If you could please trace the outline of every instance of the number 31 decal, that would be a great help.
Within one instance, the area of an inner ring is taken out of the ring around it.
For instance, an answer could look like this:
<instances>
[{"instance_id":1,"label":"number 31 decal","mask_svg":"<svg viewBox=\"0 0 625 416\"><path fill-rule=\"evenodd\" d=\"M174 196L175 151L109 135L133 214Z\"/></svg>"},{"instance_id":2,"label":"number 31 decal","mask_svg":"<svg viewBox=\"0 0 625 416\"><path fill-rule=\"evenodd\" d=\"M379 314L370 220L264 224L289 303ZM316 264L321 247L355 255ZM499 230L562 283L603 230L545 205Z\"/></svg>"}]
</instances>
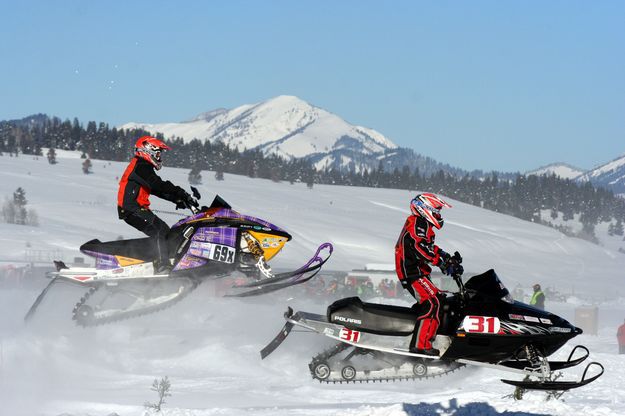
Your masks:
<instances>
[{"instance_id":1,"label":"number 31 decal","mask_svg":"<svg viewBox=\"0 0 625 416\"><path fill-rule=\"evenodd\" d=\"M473 333L482 333L495 334L499 332L500 328L500 320L496 317L472 316L466 316L463 321L463 327L466 332Z\"/></svg>"},{"instance_id":2,"label":"number 31 decal","mask_svg":"<svg viewBox=\"0 0 625 416\"><path fill-rule=\"evenodd\" d=\"M342 328L339 335L340 339L345 341L352 342L356 343L359 342L360 336L360 332L355 330L353 330L346 328Z\"/></svg>"}]
</instances>

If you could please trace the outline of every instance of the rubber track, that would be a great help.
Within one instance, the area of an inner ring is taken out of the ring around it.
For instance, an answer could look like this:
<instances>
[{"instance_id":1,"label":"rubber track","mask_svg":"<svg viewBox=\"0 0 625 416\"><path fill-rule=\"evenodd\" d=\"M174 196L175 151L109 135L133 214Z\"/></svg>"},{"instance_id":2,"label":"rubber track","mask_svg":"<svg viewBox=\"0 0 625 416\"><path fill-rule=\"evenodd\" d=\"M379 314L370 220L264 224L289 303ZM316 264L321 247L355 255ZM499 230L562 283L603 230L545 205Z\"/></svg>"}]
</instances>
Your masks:
<instances>
[{"instance_id":1,"label":"rubber track","mask_svg":"<svg viewBox=\"0 0 625 416\"><path fill-rule=\"evenodd\" d=\"M430 379L449 374L467 365L455 362L452 362L452 367L445 371L434 375L416 376L400 376L363 378L358 376L351 380L339 379L341 380L335 380L319 379L314 373L314 369L317 365L317 364L325 362L327 365L327 360L333 356L343 351L348 348L354 346L344 343L338 343L314 357L309 364L309 367L312 377L321 383L332 384L374 382L393 382L400 381L423 380ZM383 370L389 369L394 367L380 369ZM364 371L360 370L361 374Z\"/></svg>"},{"instance_id":2,"label":"rubber track","mask_svg":"<svg viewBox=\"0 0 625 416\"><path fill-rule=\"evenodd\" d=\"M117 322L142 316L161 311L170 307L177 303L197 288L202 281L196 279L185 277L193 282L193 285L185 292L179 296L166 302L136 311L133 311L126 314L121 314L117 316L113 316L102 318L95 318L95 320L89 323L83 322L79 322L79 319L76 315L77 310L86 303L93 293L105 286L91 287L74 307L72 313L72 320L76 321L76 325L83 327L93 327L114 322Z\"/></svg>"}]
</instances>

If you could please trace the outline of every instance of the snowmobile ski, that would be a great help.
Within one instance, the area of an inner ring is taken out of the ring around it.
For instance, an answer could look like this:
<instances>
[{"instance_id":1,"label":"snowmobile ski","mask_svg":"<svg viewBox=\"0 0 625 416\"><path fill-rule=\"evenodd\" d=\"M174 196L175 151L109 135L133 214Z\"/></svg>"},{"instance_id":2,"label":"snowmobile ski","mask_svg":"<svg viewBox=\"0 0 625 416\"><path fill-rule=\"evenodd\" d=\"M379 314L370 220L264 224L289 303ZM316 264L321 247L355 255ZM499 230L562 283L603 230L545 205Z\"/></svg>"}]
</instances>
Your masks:
<instances>
[{"instance_id":1,"label":"snowmobile ski","mask_svg":"<svg viewBox=\"0 0 625 416\"><path fill-rule=\"evenodd\" d=\"M278 274L271 278L259 281L254 284L251 283L233 287L233 289L254 287L254 289L240 293L226 295L229 297L245 297L256 296L269 293L289 287L307 282L319 273L323 265L327 262L331 255L334 247L329 243L323 243L317 250L314 256L303 266L292 272L287 272ZM319 253L328 248L328 253L322 258Z\"/></svg>"},{"instance_id":2,"label":"snowmobile ski","mask_svg":"<svg viewBox=\"0 0 625 416\"><path fill-rule=\"evenodd\" d=\"M599 378L604 372L604 366L597 362L590 362L586 367L580 380L576 381L540 380L521 380L521 381L501 379L502 382L526 390L564 391L583 386L588 384ZM591 377L590 378L586 378L588 372L591 367L599 367L599 372Z\"/></svg>"},{"instance_id":3,"label":"snowmobile ski","mask_svg":"<svg viewBox=\"0 0 625 416\"><path fill-rule=\"evenodd\" d=\"M581 345L576 345L573 349L569 355L568 359L565 361L548 361L549 367L552 371L560 370L576 366L587 359L589 355L589 351L586 347ZM518 369L520 370L533 367L532 363L526 360L520 360L516 361L507 361L501 364L506 367L513 369ZM580 358L572 359L573 356L578 349L583 350L583 354Z\"/></svg>"},{"instance_id":4,"label":"snowmobile ski","mask_svg":"<svg viewBox=\"0 0 625 416\"><path fill-rule=\"evenodd\" d=\"M273 277L254 282L247 283L235 286L238 288L245 288L256 287L274 284L293 277L319 269L326 263L333 251L333 247L331 243L324 243L318 247L316 252L307 263L296 270L292 271L275 274ZM326 249L330 250L327 256L321 257L321 252Z\"/></svg>"}]
</instances>

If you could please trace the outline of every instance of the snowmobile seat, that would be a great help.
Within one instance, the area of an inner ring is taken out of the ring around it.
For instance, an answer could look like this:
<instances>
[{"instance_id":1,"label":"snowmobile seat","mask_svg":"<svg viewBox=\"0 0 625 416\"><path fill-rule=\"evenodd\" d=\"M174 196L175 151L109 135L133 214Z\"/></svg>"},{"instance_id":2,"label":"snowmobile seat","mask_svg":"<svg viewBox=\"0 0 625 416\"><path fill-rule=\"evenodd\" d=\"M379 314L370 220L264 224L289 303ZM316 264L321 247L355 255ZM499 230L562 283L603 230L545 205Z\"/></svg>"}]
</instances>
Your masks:
<instances>
[{"instance_id":1,"label":"snowmobile seat","mask_svg":"<svg viewBox=\"0 0 625 416\"><path fill-rule=\"evenodd\" d=\"M80 252L94 252L104 254L115 255L146 261L154 260L156 256L156 251L154 247L154 243L152 238L148 237L144 238L102 242L97 239L92 240L85 243L80 247ZM89 255L91 253L84 253Z\"/></svg>"},{"instance_id":2,"label":"snowmobile seat","mask_svg":"<svg viewBox=\"0 0 625 416\"><path fill-rule=\"evenodd\" d=\"M328 307L327 314L328 321L333 323L342 325L350 329L382 335L399 336L405 336L413 333L418 317L423 314L418 304L411 308L398 306L369 303L362 302L359 297L350 297L336 301Z\"/></svg>"}]
</instances>

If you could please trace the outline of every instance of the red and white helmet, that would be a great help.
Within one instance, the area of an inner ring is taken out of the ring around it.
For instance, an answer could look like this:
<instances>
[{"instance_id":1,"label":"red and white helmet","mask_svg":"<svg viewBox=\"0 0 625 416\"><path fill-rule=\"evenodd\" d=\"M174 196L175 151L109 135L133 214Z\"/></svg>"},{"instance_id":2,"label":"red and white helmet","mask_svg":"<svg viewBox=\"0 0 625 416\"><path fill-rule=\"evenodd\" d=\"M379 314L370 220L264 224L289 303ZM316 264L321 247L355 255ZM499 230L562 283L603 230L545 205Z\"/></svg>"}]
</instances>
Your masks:
<instances>
[{"instance_id":1,"label":"red and white helmet","mask_svg":"<svg viewBox=\"0 0 625 416\"><path fill-rule=\"evenodd\" d=\"M171 150L171 148L157 138L150 136L142 136L137 141L135 145L135 156L140 157L151 163L158 171L162 165L161 152L167 150Z\"/></svg>"},{"instance_id":2,"label":"red and white helmet","mask_svg":"<svg viewBox=\"0 0 625 416\"><path fill-rule=\"evenodd\" d=\"M424 194L419 194L411 200L410 207L413 214L422 217L432 224L435 228L440 229L443 225L443 220L440 211L443 207L451 208L451 205L447 203L432 193L422 193Z\"/></svg>"}]
</instances>

